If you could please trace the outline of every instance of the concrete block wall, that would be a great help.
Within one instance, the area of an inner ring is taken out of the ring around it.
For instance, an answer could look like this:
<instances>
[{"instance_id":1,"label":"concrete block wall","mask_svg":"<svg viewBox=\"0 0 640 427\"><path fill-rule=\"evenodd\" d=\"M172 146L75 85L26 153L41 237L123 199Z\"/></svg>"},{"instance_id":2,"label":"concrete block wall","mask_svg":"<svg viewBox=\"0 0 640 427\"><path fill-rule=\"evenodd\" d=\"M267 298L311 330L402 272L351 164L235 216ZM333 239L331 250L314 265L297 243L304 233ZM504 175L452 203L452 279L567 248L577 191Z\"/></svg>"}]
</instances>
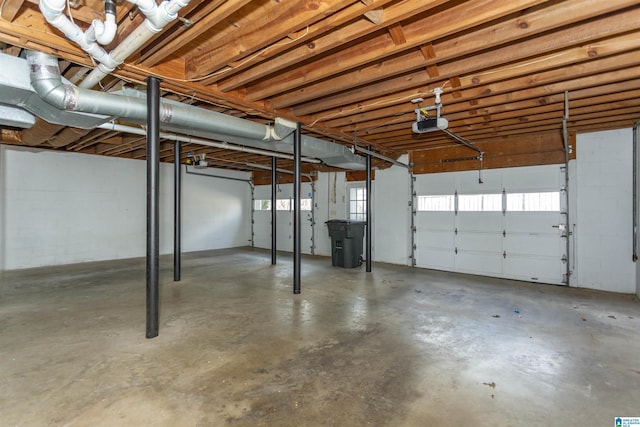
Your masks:
<instances>
[{"instance_id":1,"label":"concrete block wall","mask_svg":"<svg viewBox=\"0 0 640 427\"><path fill-rule=\"evenodd\" d=\"M0 268L4 270L101 260L127 258L144 256L146 246L146 165L144 161L6 146L0 147ZM183 234L182 247L185 252L247 245L250 241L250 186L245 183L183 174ZM161 253L173 253L173 165L162 164L160 180L160 247ZM239 172L215 171L219 173L248 179L250 174Z\"/></svg>"}]
</instances>

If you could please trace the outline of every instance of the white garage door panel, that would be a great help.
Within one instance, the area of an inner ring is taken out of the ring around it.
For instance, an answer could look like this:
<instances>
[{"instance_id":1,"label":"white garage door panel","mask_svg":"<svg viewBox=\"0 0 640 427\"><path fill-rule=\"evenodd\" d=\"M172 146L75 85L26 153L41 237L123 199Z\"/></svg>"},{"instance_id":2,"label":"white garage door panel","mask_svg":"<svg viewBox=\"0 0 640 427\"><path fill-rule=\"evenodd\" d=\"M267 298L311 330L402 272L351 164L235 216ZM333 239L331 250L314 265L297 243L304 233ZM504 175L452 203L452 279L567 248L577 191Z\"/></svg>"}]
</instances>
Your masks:
<instances>
[{"instance_id":1,"label":"white garage door panel","mask_svg":"<svg viewBox=\"0 0 640 427\"><path fill-rule=\"evenodd\" d=\"M459 231L477 231L502 232L503 228L502 223L503 216L502 212L497 213L491 212L459 212L457 216L457 227Z\"/></svg>"},{"instance_id":2,"label":"white garage door panel","mask_svg":"<svg viewBox=\"0 0 640 427\"><path fill-rule=\"evenodd\" d=\"M280 211L276 213L277 223L277 240L276 244L278 250L287 251L291 252L293 249L293 245L292 234L293 230L292 225L292 213L285 211Z\"/></svg>"},{"instance_id":3,"label":"white garage door panel","mask_svg":"<svg viewBox=\"0 0 640 427\"><path fill-rule=\"evenodd\" d=\"M455 217L453 212L420 212L418 215L418 227L424 230L445 230L449 231L453 230L455 223Z\"/></svg>"},{"instance_id":4,"label":"white garage door panel","mask_svg":"<svg viewBox=\"0 0 640 427\"><path fill-rule=\"evenodd\" d=\"M504 251L509 255L530 255L555 257L558 261L561 257L561 242L556 234L536 234L512 233L505 236L504 241Z\"/></svg>"},{"instance_id":5,"label":"white garage door panel","mask_svg":"<svg viewBox=\"0 0 640 427\"><path fill-rule=\"evenodd\" d=\"M523 167L515 169L507 169L503 170L503 180L505 189L509 192L546 191L556 191L560 187L563 180L563 176L559 165L548 165L542 166Z\"/></svg>"},{"instance_id":6,"label":"white garage door panel","mask_svg":"<svg viewBox=\"0 0 640 427\"><path fill-rule=\"evenodd\" d=\"M562 284L562 281L564 264L558 261L557 257L544 257L538 256L534 257L520 256L507 256L503 263L504 267L504 273L505 277L522 280L540 282L554 284Z\"/></svg>"},{"instance_id":7,"label":"white garage door panel","mask_svg":"<svg viewBox=\"0 0 640 427\"><path fill-rule=\"evenodd\" d=\"M271 213L263 211L256 211L254 214L254 246L260 248L271 249Z\"/></svg>"},{"instance_id":8,"label":"white garage door panel","mask_svg":"<svg viewBox=\"0 0 640 427\"><path fill-rule=\"evenodd\" d=\"M453 233L449 230L450 231L427 230L421 234L419 243L420 247L437 248L445 249L453 251L455 247L455 241Z\"/></svg>"},{"instance_id":9,"label":"white garage door panel","mask_svg":"<svg viewBox=\"0 0 640 427\"><path fill-rule=\"evenodd\" d=\"M416 261L417 267L439 269L437 270L453 271L455 267L455 254L453 249L448 250L425 247L420 247L417 253L417 263Z\"/></svg>"},{"instance_id":10,"label":"white garage door panel","mask_svg":"<svg viewBox=\"0 0 640 427\"><path fill-rule=\"evenodd\" d=\"M496 253L502 254L502 241L503 237L501 233L464 232L459 232L456 238L456 245L459 250L465 250L485 252Z\"/></svg>"},{"instance_id":11,"label":"white garage door panel","mask_svg":"<svg viewBox=\"0 0 640 427\"><path fill-rule=\"evenodd\" d=\"M477 252L461 250L458 250L455 260L455 267L456 271L474 274L485 274L493 276L502 276L502 264L503 258L501 254L491 254L484 252Z\"/></svg>"},{"instance_id":12,"label":"white garage door panel","mask_svg":"<svg viewBox=\"0 0 640 427\"><path fill-rule=\"evenodd\" d=\"M561 220L559 212L521 212L511 213L507 212L504 219L504 226L507 233L512 232L539 232L552 233L560 223Z\"/></svg>"}]
</instances>

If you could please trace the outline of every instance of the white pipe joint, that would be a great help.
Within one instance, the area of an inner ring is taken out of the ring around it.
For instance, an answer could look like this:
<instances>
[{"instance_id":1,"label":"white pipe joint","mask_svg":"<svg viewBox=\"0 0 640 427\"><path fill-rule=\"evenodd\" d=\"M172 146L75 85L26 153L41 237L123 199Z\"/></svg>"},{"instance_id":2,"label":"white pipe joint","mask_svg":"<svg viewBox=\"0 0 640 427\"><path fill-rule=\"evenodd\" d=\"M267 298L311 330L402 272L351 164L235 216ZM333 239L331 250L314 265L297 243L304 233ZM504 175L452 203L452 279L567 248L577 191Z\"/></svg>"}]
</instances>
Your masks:
<instances>
[{"instance_id":1,"label":"white pipe joint","mask_svg":"<svg viewBox=\"0 0 640 427\"><path fill-rule=\"evenodd\" d=\"M92 21L92 26L95 31L95 37L98 43L102 45L108 45L114 40L117 30L116 17L111 14L107 14L104 22L96 19Z\"/></svg>"},{"instance_id":2,"label":"white pipe joint","mask_svg":"<svg viewBox=\"0 0 640 427\"><path fill-rule=\"evenodd\" d=\"M158 6L155 0L128 0L132 3L136 5L140 11L146 18L144 24L149 31L153 33L158 33L170 22L177 18L177 12L182 7L176 8L169 1L165 0Z\"/></svg>"},{"instance_id":3,"label":"white pipe joint","mask_svg":"<svg viewBox=\"0 0 640 427\"><path fill-rule=\"evenodd\" d=\"M54 18L59 15L63 12L66 5L66 0L40 0L39 5L40 9L48 22L50 18Z\"/></svg>"}]
</instances>

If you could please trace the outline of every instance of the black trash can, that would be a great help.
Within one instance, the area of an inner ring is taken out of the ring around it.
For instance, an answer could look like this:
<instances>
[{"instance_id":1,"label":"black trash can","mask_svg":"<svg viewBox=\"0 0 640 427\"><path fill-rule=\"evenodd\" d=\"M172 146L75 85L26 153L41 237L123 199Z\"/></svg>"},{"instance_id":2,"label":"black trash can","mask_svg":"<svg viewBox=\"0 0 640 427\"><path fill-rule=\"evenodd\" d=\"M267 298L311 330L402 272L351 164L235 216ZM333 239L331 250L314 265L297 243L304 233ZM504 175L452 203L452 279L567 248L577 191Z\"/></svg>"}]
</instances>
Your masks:
<instances>
[{"instance_id":1,"label":"black trash can","mask_svg":"<svg viewBox=\"0 0 640 427\"><path fill-rule=\"evenodd\" d=\"M335 219L324 222L327 226L331 240L332 258L332 266L351 268L359 267L362 263L363 243L364 232L367 223L363 221L341 220Z\"/></svg>"}]
</instances>

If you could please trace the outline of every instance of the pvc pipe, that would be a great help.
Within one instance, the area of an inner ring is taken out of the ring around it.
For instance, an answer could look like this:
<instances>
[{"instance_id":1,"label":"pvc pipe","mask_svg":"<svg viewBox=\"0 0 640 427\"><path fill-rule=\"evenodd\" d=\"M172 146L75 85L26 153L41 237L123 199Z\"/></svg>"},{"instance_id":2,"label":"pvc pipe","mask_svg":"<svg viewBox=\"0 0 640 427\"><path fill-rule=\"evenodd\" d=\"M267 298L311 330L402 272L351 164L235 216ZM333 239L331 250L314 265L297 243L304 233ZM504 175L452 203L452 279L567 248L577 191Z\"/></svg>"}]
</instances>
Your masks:
<instances>
[{"instance_id":1,"label":"pvc pipe","mask_svg":"<svg viewBox=\"0 0 640 427\"><path fill-rule=\"evenodd\" d=\"M176 0L164 1L159 7L155 0L128 0L132 3L137 5L140 10L146 17L144 23L140 25L112 51L108 54L112 61L108 63L102 62L86 77L80 85L83 88L92 88L108 75L115 70L115 68L133 54L156 34L162 30L166 25L177 18L177 12L188 4L190 0Z\"/></svg>"},{"instance_id":2,"label":"pvc pipe","mask_svg":"<svg viewBox=\"0 0 640 427\"><path fill-rule=\"evenodd\" d=\"M82 49L98 62L107 64L107 66L115 68L119 63L114 62L104 49L96 43L96 26L92 24L86 32L82 31L79 26L69 20L69 19L63 12L66 4L66 0L40 0L39 7L43 15L48 22L65 34L67 38L75 43Z\"/></svg>"},{"instance_id":3,"label":"pvc pipe","mask_svg":"<svg viewBox=\"0 0 640 427\"><path fill-rule=\"evenodd\" d=\"M161 138L166 139L199 145L208 146L216 148L226 149L248 153L282 158L292 160L293 156L287 154L257 149L225 143L216 142L198 138L170 133L164 132L160 133ZM131 126L112 123L106 123L96 128L105 129L139 135L145 135L145 131L143 129ZM304 161L317 164L322 162L316 159L305 158Z\"/></svg>"}]
</instances>

